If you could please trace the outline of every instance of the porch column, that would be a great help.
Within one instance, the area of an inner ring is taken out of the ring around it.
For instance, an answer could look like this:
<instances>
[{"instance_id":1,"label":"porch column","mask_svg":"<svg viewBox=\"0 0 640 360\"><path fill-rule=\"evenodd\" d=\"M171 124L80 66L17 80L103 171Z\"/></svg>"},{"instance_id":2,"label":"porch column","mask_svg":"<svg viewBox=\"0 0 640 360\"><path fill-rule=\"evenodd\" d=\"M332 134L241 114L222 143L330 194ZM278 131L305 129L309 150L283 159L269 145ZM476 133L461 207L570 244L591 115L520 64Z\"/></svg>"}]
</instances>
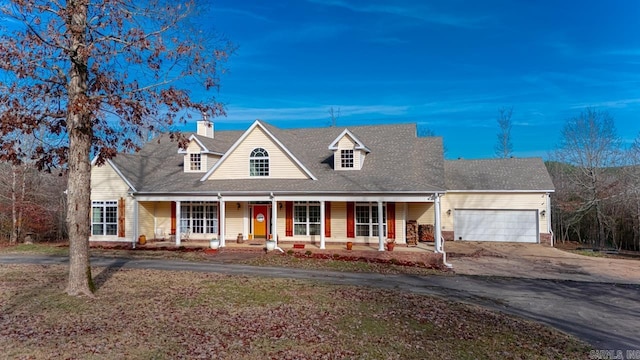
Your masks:
<instances>
[{"instance_id":1,"label":"porch column","mask_svg":"<svg viewBox=\"0 0 640 360\"><path fill-rule=\"evenodd\" d=\"M276 246L278 246L277 233L277 216L278 206L276 198L272 194L272 209L271 213L272 217L271 222L271 232L273 240L276 242Z\"/></svg>"},{"instance_id":2,"label":"porch column","mask_svg":"<svg viewBox=\"0 0 640 360\"><path fill-rule=\"evenodd\" d=\"M434 194L434 211L435 215L434 218L434 222L435 252L438 253L442 251L441 236L441 213L440 194Z\"/></svg>"},{"instance_id":3,"label":"porch column","mask_svg":"<svg viewBox=\"0 0 640 360\"><path fill-rule=\"evenodd\" d=\"M225 224L226 222L226 202L220 198L219 202L219 206L220 218L218 226L219 226L219 230L220 236L219 234L220 245L221 247L225 247L226 242L225 238L226 228Z\"/></svg>"},{"instance_id":4,"label":"porch column","mask_svg":"<svg viewBox=\"0 0 640 360\"><path fill-rule=\"evenodd\" d=\"M378 209L378 234L379 246L378 251L385 251L384 242L384 219L383 206L383 202L379 200L377 203Z\"/></svg>"},{"instance_id":5,"label":"porch column","mask_svg":"<svg viewBox=\"0 0 640 360\"><path fill-rule=\"evenodd\" d=\"M323 200L321 201L320 202L320 221L321 225L320 234L320 249L325 249L325 201Z\"/></svg>"},{"instance_id":6,"label":"porch column","mask_svg":"<svg viewBox=\"0 0 640 360\"><path fill-rule=\"evenodd\" d=\"M133 226L132 237L133 235L132 244L132 246L135 250L136 246L138 239L139 233L138 222L138 218L139 206L138 201L134 196L133 201Z\"/></svg>"},{"instance_id":7,"label":"porch column","mask_svg":"<svg viewBox=\"0 0 640 360\"><path fill-rule=\"evenodd\" d=\"M182 229L181 228L181 203L180 201L176 201L176 231L175 238L176 246L180 246Z\"/></svg>"}]
</instances>

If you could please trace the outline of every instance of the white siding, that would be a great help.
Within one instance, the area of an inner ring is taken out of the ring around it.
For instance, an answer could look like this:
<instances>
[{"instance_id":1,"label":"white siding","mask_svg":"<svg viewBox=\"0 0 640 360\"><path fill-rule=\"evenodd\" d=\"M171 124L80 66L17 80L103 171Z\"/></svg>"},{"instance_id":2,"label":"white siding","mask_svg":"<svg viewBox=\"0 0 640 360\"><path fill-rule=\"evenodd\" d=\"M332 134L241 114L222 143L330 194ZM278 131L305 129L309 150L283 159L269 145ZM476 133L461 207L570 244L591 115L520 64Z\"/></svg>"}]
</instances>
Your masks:
<instances>
[{"instance_id":1,"label":"white siding","mask_svg":"<svg viewBox=\"0 0 640 360\"><path fill-rule=\"evenodd\" d=\"M260 127L255 127L249 135L244 140L211 175L209 179L259 179L262 177L253 177L249 176L249 158L252 151L256 148L260 147L265 149L269 154L269 178L284 179L307 179L308 177L298 165L275 143L271 139Z\"/></svg>"},{"instance_id":2,"label":"white siding","mask_svg":"<svg viewBox=\"0 0 640 360\"><path fill-rule=\"evenodd\" d=\"M342 242L347 241L346 216L346 202L331 202L331 241L337 241Z\"/></svg>"},{"instance_id":3,"label":"white siding","mask_svg":"<svg viewBox=\"0 0 640 360\"><path fill-rule=\"evenodd\" d=\"M203 158L202 168L204 169L204 173L205 172L211 169L221 157L222 156L210 154L207 154L201 158Z\"/></svg>"},{"instance_id":4,"label":"white siding","mask_svg":"<svg viewBox=\"0 0 640 360\"><path fill-rule=\"evenodd\" d=\"M93 166L91 170L91 201L116 201L123 197L125 204L125 238L120 238L116 236L90 236L90 241L132 241L133 233L133 209L134 200L128 196L129 188L122 178L116 173L109 163L102 166Z\"/></svg>"},{"instance_id":5,"label":"white siding","mask_svg":"<svg viewBox=\"0 0 640 360\"><path fill-rule=\"evenodd\" d=\"M395 217L395 239L397 243L406 243L406 230L404 222L404 213L405 203L396 203Z\"/></svg>"},{"instance_id":6,"label":"white siding","mask_svg":"<svg viewBox=\"0 0 640 360\"><path fill-rule=\"evenodd\" d=\"M161 237L165 239L169 239L170 234L171 230L171 202L155 202L153 210L154 212L156 237ZM157 234L160 230L161 234Z\"/></svg>"},{"instance_id":7,"label":"white siding","mask_svg":"<svg viewBox=\"0 0 640 360\"><path fill-rule=\"evenodd\" d=\"M408 209L407 220L416 220L420 225L429 224L433 225L435 217L434 212L434 207L433 203L408 203Z\"/></svg>"},{"instance_id":8,"label":"white siding","mask_svg":"<svg viewBox=\"0 0 640 360\"><path fill-rule=\"evenodd\" d=\"M139 202L138 211L139 209L138 222L138 229L140 236L144 235L148 241L154 238L155 226L154 212L155 202Z\"/></svg>"},{"instance_id":9,"label":"white siding","mask_svg":"<svg viewBox=\"0 0 640 360\"><path fill-rule=\"evenodd\" d=\"M238 209L237 202L225 202L226 215L225 240L236 240L239 233L243 233L244 222L243 221L244 211L244 207L247 206L246 203L241 203L240 209ZM246 234L244 234L245 239L246 238Z\"/></svg>"}]
</instances>

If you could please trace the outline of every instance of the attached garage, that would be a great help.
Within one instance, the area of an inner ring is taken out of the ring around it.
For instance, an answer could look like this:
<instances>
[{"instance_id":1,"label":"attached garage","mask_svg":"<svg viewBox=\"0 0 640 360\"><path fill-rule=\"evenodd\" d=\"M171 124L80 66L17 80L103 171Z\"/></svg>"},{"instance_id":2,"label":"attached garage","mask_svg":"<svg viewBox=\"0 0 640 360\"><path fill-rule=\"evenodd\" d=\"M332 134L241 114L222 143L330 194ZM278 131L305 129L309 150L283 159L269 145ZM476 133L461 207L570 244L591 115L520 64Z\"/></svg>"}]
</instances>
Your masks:
<instances>
[{"instance_id":1,"label":"attached garage","mask_svg":"<svg viewBox=\"0 0 640 360\"><path fill-rule=\"evenodd\" d=\"M454 209L454 235L456 240L471 241L523 242L528 243L539 243L538 214L538 210L500 210L478 209Z\"/></svg>"}]
</instances>

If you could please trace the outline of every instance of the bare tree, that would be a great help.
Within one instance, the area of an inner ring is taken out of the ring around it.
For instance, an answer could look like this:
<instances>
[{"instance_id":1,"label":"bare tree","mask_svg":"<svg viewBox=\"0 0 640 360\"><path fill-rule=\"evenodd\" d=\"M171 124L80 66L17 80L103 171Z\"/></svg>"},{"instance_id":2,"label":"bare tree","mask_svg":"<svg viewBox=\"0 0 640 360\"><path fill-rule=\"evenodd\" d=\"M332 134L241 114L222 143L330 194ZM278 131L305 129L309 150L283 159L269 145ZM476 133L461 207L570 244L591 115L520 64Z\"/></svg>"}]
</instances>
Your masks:
<instances>
[{"instance_id":1,"label":"bare tree","mask_svg":"<svg viewBox=\"0 0 640 360\"><path fill-rule=\"evenodd\" d=\"M142 129L169 128L176 122L185 122L192 114L210 113L213 117L224 114L223 106L213 98L193 100L187 89L216 90L219 83L219 63L224 61L232 49L227 43L192 26L188 20L196 6L193 1L150 0L142 2L119 0L69 0L65 2L38 0L12 0L0 6L4 15L12 20L13 31L0 34L0 70L3 74L0 95L0 134L4 136L13 132L30 133L35 129L44 127L48 133L56 135L58 141L39 144L32 158L40 170L62 165L68 169L67 204L67 218L70 246L69 279L66 292L71 295L92 295L93 286L89 261L90 203L90 158L95 154L98 164L115 155L118 149L137 149L132 137L141 135ZM24 156L18 138L2 142L2 159L19 162ZM171 137L184 147L186 139L172 132ZM130 135L121 137L121 130Z\"/></svg>"},{"instance_id":2,"label":"bare tree","mask_svg":"<svg viewBox=\"0 0 640 360\"><path fill-rule=\"evenodd\" d=\"M500 108L499 113L497 120L499 131L497 135L497 142L495 148L495 153L498 158L508 158L512 156L513 152L513 145L511 139L512 122L512 118L513 108Z\"/></svg>"},{"instance_id":3,"label":"bare tree","mask_svg":"<svg viewBox=\"0 0 640 360\"><path fill-rule=\"evenodd\" d=\"M573 189L574 193L569 198L572 204L570 223L574 225L579 223L582 219L587 218L594 229L594 235L591 240L593 246L600 248L604 246L611 228L611 219L605 212L604 202L620 195L621 190L618 182L618 177L613 174L616 166L620 165L621 143L616 131L613 119L607 112L597 111L593 109L586 109L578 116L567 120L561 133L560 145L553 155L557 161L566 164L564 171Z\"/></svg>"},{"instance_id":4,"label":"bare tree","mask_svg":"<svg viewBox=\"0 0 640 360\"><path fill-rule=\"evenodd\" d=\"M626 157L627 163L625 167L625 178L627 185L626 187L629 216L631 224L631 229L633 233L633 241L632 248L636 251L640 250L640 134L638 134L628 151Z\"/></svg>"},{"instance_id":5,"label":"bare tree","mask_svg":"<svg viewBox=\"0 0 640 360\"><path fill-rule=\"evenodd\" d=\"M417 136L420 137L429 137L436 136L435 132L430 128L425 125L419 125L417 128Z\"/></svg>"}]
</instances>

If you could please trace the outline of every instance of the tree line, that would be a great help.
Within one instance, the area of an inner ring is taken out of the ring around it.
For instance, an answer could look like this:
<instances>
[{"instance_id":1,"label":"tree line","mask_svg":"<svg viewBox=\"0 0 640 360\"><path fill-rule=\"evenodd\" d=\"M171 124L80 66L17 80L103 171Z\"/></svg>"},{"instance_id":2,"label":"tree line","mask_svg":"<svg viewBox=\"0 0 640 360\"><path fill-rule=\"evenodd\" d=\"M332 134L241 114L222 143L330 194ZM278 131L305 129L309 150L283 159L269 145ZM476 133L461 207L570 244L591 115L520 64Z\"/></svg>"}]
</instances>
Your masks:
<instances>
[{"instance_id":1,"label":"tree line","mask_svg":"<svg viewBox=\"0 0 640 360\"><path fill-rule=\"evenodd\" d=\"M612 248L639 251L640 245L640 133L630 146L625 146L616 131L614 120L608 112L591 109L586 109L577 116L568 120L562 129L560 144L547 163L556 191L552 205L553 229L558 241L577 241L595 248Z\"/></svg>"},{"instance_id":2,"label":"tree line","mask_svg":"<svg viewBox=\"0 0 640 360\"><path fill-rule=\"evenodd\" d=\"M555 150L549 154L546 165L555 187L555 192L552 197L552 229L557 242L575 241L593 248L611 248L626 250L640 251L640 133L631 146L626 147L617 133L613 117L608 112L587 108L574 117L567 119L560 133L559 142ZM495 149L497 157L506 158L512 156L513 148L511 141L511 124L512 109L500 109L497 121L499 130Z\"/></svg>"}]
</instances>

